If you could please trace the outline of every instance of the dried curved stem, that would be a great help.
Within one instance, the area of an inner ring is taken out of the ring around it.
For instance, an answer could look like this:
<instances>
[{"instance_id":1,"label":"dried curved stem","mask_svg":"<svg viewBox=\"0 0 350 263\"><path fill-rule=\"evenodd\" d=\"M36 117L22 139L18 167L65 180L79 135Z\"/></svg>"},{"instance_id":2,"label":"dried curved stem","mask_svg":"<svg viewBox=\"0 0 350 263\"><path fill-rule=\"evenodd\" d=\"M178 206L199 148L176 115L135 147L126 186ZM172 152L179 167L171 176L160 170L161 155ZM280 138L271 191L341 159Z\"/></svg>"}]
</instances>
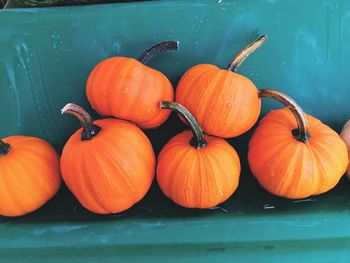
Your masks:
<instances>
[{"instance_id":1,"label":"dried curved stem","mask_svg":"<svg viewBox=\"0 0 350 263\"><path fill-rule=\"evenodd\" d=\"M83 130L81 135L81 139L82 141L91 139L97 135L101 129L99 126L93 124L93 122L91 116L81 107L80 106L73 103L67 103L61 111L62 114L70 114L78 118L82 126Z\"/></svg>"},{"instance_id":2,"label":"dried curved stem","mask_svg":"<svg viewBox=\"0 0 350 263\"><path fill-rule=\"evenodd\" d=\"M0 139L0 157L5 155L9 152L11 148L9 144L4 142Z\"/></svg>"},{"instance_id":3,"label":"dried curved stem","mask_svg":"<svg viewBox=\"0 0 350 263\"><path fill-rule=\"evenodd\" d=\"M198 123L194 117L185 107L180 104L176 102L164 101L162 101L160 105L161 109L168 109L174 111L175 111L180 114L183 118L185 118L189 125L190 125L193 135L193 137L190 142L191 145L196 148L201 148L206 146L208 142L206 142L202 131Z\"/></svg>"},{"instance_id":4,"label":"dried curved stem","mask_svg":"<svg viewBox=\"0 0 350 263\"><path fill-rule=\"evenodd\" d=\"M268 38L267 39L267 35L264 35L262 36L250 44L238 52L230 63L227 69L233 72L236 72L241 65L247 58L250 55L257 49L263 45Z\"/></svg>"},{"instance_id":5,"label":"dried curved stem","mask_svg":"<svg viewBox=\"0 0 350 263\"><path fill-rule=\"evenodd\" d=\"M296 119L298 128L292 131L292 132L296 140L303 142L307 142L309 140L310 136L308 129L307 119L302 109L301 108L292 98L285 94L276 90L270 89L261 89L259 92L259 97L273 98L280 102L289 108L292 112Z\"/></svg>"},{"instance_id":6,"label":"dried curved stem","mask_svg":"<svg viewBox=\"0 0 350 263\"><path fill-rule=\"evenodd\" d=\"M164 41L153 46L146 50L138 59L141 63L146 64L157 54L163 51L173 50L177 50L179 47L179 41Z\"/></svg>"}]
</instances>

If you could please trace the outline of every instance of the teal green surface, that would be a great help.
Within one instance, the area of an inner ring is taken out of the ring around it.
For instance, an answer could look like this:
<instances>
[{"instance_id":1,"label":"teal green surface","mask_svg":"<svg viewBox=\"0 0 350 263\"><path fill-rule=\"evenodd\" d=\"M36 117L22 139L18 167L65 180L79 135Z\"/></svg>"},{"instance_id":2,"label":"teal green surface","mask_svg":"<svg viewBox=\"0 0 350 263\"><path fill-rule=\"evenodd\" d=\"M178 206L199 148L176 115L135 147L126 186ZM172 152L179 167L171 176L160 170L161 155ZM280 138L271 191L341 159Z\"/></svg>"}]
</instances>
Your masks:
<instances>
[{"instance_id":1,"label":"teal green surface","mask_svg":"<svg viewBox=\"0 0 350 263\"><path fill-rule=\"evenodd\" d=\"M0 137L16 134L34 135L48 140L60 151L67 138L80 126L72 117L60 115L60 110L65 103L73 101L89 108L85 95L85 81L93 66L104 58L117 55L137 57L149 46L163 40L180 40L180 51L160 54L149 64L165 73L174 84L189 67L199 63L212 63L225 68L235 52L261 34L268 34L270 40L245 62L239 71L253 80L259 88L277 88L292 96L304 109L338 131L349 116L350 78L348 71L350 64L350 1L329 1L254 0L244 1L223 1L219 3L215 1L167 1L73 7L20 9L0 10L0 118L1 122ZM347 262L350 254L350 184L346 178L333 190L326 194L300 201L282 200L263 191L249 172L246 160L248 134L229 140L241 156L243 169L238 191L218 209L199 211L180 208L165 198L155 183L146 198L127 212L112 216L98 216L85 211L65 188L43 208L32 214L18 219L0 218L0 258L5 262L94 262L102 260L106 262L196 262L236 261L241 262L335 262ZM185 127L173 114L166 124L156 130L147 131L157 153L166 141ZM263 103L263 113L281 105L266 99Z\"/></svg>"}]
</instances>

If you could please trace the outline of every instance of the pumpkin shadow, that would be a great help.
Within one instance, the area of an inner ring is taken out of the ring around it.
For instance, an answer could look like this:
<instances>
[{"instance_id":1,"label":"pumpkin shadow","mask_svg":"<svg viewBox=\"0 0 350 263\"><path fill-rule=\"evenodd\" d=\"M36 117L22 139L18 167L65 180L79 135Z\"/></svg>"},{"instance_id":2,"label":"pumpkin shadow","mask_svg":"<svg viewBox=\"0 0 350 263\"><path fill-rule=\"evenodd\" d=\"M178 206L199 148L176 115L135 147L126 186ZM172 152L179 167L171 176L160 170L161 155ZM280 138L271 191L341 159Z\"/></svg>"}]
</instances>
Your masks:
<instances>
[{"instance_id":1,"label":"pumpkin shadow","mask_svg":"<svg viewBox=\"0 0 350 263\"><path fill-rule=\"evenodd\" d=\"M195 218L215 215L216 220L222 217L230 217L233 221L235 217L246 216L255 217L271 215L290 214L297 216L302 214L342 212L350 210L350 199L347 193L349 185L348 178L343 178L337 187L326 194L312 197L300 200L290 200L277 197L269 193L262 189L251 175L247 175L246 178L241 179L240 186L233 196L216 208L210 209L188 209L180 207L163 195L155 181L149 192L144 199L125 212L113 215L97 215L90 212L83 208L64 185L57 195L49 202L36 212L17 218L0 218L1 223L10 222L16 224L23 224L77 222L96 222L126 220L146 220L150 219L169 220L180 218Z\"/></svg>"}]
</instances>

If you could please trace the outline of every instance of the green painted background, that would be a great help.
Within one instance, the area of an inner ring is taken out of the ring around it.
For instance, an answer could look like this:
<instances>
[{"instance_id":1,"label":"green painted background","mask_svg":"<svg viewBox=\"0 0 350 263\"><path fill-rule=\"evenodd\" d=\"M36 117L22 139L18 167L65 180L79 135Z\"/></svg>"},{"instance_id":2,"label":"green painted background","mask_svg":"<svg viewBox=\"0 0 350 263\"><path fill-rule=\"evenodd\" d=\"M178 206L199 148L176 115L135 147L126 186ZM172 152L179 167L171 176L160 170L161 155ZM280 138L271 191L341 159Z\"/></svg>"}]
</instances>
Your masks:
<instances>
[{"instance_id":1,"label":"green painted background","mask_svg":"<svg viewBox=\"0 0 350 263\"><path fill-rule=\"evenodd\" d=\"M0 10L0 137L16 134L34 135L49 140L59 151L71 133L78 128L79 123L70 116L61 116L60 111L65 103L73 101L88 108L84 89L87 76L95 64L105 58L117 55L138 57L144 49L159 41L175 39L180 41L180 50L159 55L149 64L165 73L175 85L187 68L199 63L211 63L225 67L238 50L261 34L268 34L270 40L245 62L239 71L253 80L259 88L277 88L292 96L304 109L339 131L342 125L350 116L349 104L350 94L350 48L350 2L345 0L324 1L318 0L284 0L208 1L163 1L71 7ZM348 262L350 254L350 184L346 178L332 191L324 195L301 201L282 200L263 191L249 172L246 161L248 134L229 140L240 154L243 168L239 190L222 206L227 212L218 209L202 211L181 209L165 198L155 184L145 199L127 212L112 216L96 216L84 210L65 188L50 203L37 212L18 219L0 218L0 261L7 262L87 262L105 261L110 262L162 262L213 262L218 261L233 262L296 262ZM158 130L147 131L157 152L168 139L185 127L174 115ZM263 104L264 113L280 105L267 99Z\"/></svg>"}]
</instances>

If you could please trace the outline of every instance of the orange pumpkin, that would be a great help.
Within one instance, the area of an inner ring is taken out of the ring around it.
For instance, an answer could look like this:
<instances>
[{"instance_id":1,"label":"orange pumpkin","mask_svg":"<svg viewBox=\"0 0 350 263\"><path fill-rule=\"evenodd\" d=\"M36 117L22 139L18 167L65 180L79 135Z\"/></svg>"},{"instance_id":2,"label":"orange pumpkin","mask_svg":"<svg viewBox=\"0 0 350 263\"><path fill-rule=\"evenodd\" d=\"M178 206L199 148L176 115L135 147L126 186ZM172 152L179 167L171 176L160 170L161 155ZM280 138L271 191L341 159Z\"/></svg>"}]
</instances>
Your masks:
<instances>
[{"instance_id":1,"label":"orange pumpkin","mask_svg":"<svg viewBox=\"0 0 350 263\"><path fill-rule=\"evenodd\" d=\"M163 100L173 100L174 94L172 85L166 76L161 72L147 66L147 62L156 54L164 50L178 49L178 42L172 41L167 41L156 45L145 51L139 59L124 57L114 57L106 59L95 66L88 78L86 88L86 95L92 107L100 114L106 116L112 116L122 119L129 120L144 128L154 128L160 126L169 117L169 112L159 110L159 103Z\"/></svg>"},{"instance_id":2,"label":"orange pumpkin","mask_svg":"<svg viewBox=\"0 0 350 263\"><path fill-rule=\"evenodd\" d=\"M189 111L179 104L174 102L162 102L161 107L165 109L169 109L174 110L181 114L189 123L192 129L193 136L188 130L181 133L172 138L163 148L158 156L157 173L157 180L160 187L164 194L178 205L189 208L211 208L227 200L235 191L238 185L240 170L240 163L239 158L234 148L223 139L211 136L204 136L198 124Z\"/></svg>"},{"instance_id":3,"label":"orange pumpkin","mask_svg":"<svg viewBox=\"0 0 350 263\"><path fill-rule=\"evenodd\" d=\"M216 136L224 138L234 137L242 134L251 128L256 122L260 113L261 103L258 95L258 91L254 84L247 78L235 72L246 58L267 40L267 36L263 36L239 52L231 62L228 69L224 70L210 64L199 64L189 69L182 77L177 85L176 94L176 100L190 111L198 121L204 132Z\"/></svg>"},{"instance_id":4,"label":"orange pumpkin","mask_svg":"<svg viewBox=\"0 0 350 263\"><path fill-rule=\"evenodd\" d=\"M324 193L336 186L336 185L346 170L348 161L347 147L338 134L329 127L310 115L304 114L301 108L290 98L286 95L280 92L272 90L260 90L260 97L271 97L276 99L285 104L288 108L271 111L261 120L249 143L248 160L252 172L257 179L261 186L271 193L283 197L293 199L298 199L320 194Z\"/></svg>"},{"instance_id":5,"label":"orange pumpkin","mask_svg":"<svg viewBox=\"0 0 350 263\"><path fill-rule=\"evenodd\" d=\"M346 144L348 148L348 154L350 157L350 120L348 120L344 125L340 134L341 138L343 139ZM349 179L350 177L350 165L349 163L347 170L347 175Z\"/></svg>"},{"instance_id":6,"label":"orange pumpkin","mask_svg":"<svg viewBox=\"0 0 350 263\"><path fill-rule=\"evenodd\" d=\"M55 151L48 143L41 139L27 136L11 136L0 140L0 215L7 216L21 216L36 210L43 205L55 195L59 188L61 181L59 167L59 157Z\"/></svg>"},{"instance_id":7,"label":"orange pumpkin","mask_svg":"<svg viewBox=\"0 0 350 263\"><path fill-rule=\"evenodd\" d=\"M61 169L63 178L66 184L82 205L87 209L98 214L108 214L121 212L128 209L143 198L148 191L154 178L155 162L155 158L152 146L145 134L135 125L126 121L108 118L99 120L92 122L91 118L88 113L78 106L74 104L68 104L62 109L62 113L68 113L77 117L81 122L83 127L76 131L70 138L64 147L61 158Z\"/></svg>"}]
</instances>

